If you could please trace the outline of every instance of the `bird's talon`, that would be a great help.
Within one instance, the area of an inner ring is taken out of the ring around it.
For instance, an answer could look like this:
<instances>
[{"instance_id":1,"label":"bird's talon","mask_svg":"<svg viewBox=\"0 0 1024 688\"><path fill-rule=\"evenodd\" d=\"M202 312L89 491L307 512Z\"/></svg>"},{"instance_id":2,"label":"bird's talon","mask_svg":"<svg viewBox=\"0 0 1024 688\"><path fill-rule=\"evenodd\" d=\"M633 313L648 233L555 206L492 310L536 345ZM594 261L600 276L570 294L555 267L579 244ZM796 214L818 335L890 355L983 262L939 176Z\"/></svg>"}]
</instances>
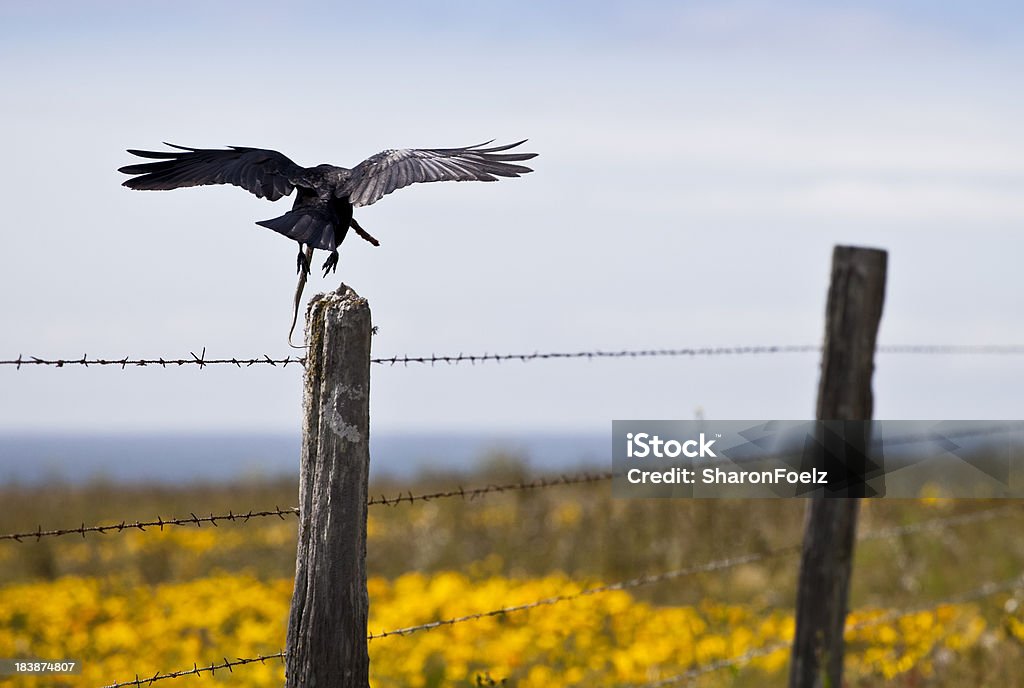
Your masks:
<instances>
[{"instance_id":1,"label":"bird's talon","mask_svg":"<svg viewBox=\"0 0 1024 688\"><path fill-rule=\"evenodd\" d=\"M300 250L297 257L297 274L304 274L308 276L310 272L310 268L309 263L302 251Z\"/></svg>"},{"instance_id":2,"label":"bird's talon","mask_svg":"<svg viewBox=\"0 0 1024 688\"><path fill-rule=\"evenodd\" d=\"M336 272L339 256L338 251L332 251L323 265L324 277L326 277L332 271Z\"/></svg>"}]
</instances>

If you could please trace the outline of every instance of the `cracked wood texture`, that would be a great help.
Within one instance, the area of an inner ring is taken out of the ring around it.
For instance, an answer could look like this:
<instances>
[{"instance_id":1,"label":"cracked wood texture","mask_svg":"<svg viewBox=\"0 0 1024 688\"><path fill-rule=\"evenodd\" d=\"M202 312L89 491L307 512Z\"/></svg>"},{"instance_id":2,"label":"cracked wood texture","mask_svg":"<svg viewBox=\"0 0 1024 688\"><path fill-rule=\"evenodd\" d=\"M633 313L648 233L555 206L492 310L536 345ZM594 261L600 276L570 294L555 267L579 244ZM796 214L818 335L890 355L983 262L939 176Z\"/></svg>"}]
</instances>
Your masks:
<instances>
[{"instance_id":1,"label":"cracked wood texture","mask_svg":"<svg viewBox=\"0 0 1024 688\"><path fill-rule=\"evenodd\" d=\"M807 510L797 595L796 630L792 651L789 678L789 688L839 688L842 684L844 645L843 634L848 607L848 596L859 505L857 488L848 482L845 493L851 497L813 496ZM888 253L876 249L836 246L833 254L832 273L827 305L825 335L816 419L827 421L871 421L873 409L872 380L877 334L883 307ZM859 428L861 436L854 440L865 451L870 440L868 424L846 423L847 439Z\"/></svg>"},{"instance_id":2,"label":"cracked wood texture","mask_svg":"<svg viewBox=\"0 0 1024 688\"><path fill-rule=\"evenodd\" d=\"M306 324L307 359L304 381L304 412L300 483L300 514L295 585L288 626L286 660L286 688L368 688L369 662L367 647L368 598L365 569L368 467L371 318L368 302L343 284L336 292L316 295L308 305Z\"/></svg>"}]
</instances>

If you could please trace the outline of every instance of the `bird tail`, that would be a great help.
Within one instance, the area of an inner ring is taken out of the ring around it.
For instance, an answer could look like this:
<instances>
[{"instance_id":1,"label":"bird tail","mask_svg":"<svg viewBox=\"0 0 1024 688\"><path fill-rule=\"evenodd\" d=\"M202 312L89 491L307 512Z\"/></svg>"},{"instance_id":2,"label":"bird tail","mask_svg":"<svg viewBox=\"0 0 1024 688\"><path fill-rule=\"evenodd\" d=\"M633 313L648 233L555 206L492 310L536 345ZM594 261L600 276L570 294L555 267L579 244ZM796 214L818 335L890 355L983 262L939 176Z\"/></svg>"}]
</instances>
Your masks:
<instances>
[{"instance_id":1,"label":"bird tail","mask_svg":"<svg viewBox=\"0 0 1024 688\"><path fill-rule=\"evenodd\" d=\"M314 208L299 208L273 219L255 222L256 224L273 230L298 242L317 249L332 251L337 248L334 220L326 213Z\"/></svg>"}]
</instances>

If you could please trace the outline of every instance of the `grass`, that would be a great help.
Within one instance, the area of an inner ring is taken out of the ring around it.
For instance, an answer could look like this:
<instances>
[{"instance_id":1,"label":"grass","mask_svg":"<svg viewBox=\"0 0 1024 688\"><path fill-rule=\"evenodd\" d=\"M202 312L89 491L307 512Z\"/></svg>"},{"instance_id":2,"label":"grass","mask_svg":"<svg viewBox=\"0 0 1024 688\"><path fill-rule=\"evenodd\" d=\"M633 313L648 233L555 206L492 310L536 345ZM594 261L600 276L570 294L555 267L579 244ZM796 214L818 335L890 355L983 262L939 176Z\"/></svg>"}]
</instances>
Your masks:
<instances>
[{"instance_id":1,"label":"grass","mask_svg":"<svg viewBox=\"0 0 1024 688\"><path fill-rule=\"evenodd\" d=\"M463 601L489 581L502 581L491 605L504 606L505 597L542 595L575 582L613 582L748 553L767 553L801 541L805 503L797 500L615 500L605 482L491 494L471 500L454 498L370 508L368 569L382 598L405 605L395 591L405 585L423 600L442 594L439 581L449 581ZM0 542L0 590L50 581L117 579L123 586L167 590L224 575L241 577L253 591L266 584L281 595L294 572L296 518L291 516L209 526L168 527L164 531L74 535L23 543ZM862 541L857 545L851 608L905 609L938 602L989 581L1008 579L1024 570L1024 509L1011 506L997 517L932 531ZM101 483L80 487L52 484L45 488L11 487L0 489L0 533L139 520L290 507L298 502L295 481L280 479L213 485L122 487ZM712 603L747 614L753 629L778 614L792 612L798 556L786 553L753 563L631 590L623 609L646 609L630 631L609 628L602 653L642 635L642 618ZM1006 623L1005 595L960 611L956 651L926 635L911 665L884 678L900 685L1014 685L1022 681L1015 668L1024 657L1017 634L1000 630ZM859 532L863 533L1000 506L997 501L891 500L864 501ZM411 482L374 483L371 494L417 493L533 479L513 457L493 457L474 475L424 475ZM423 662L441 662L441 677L481 668L471 662L425 654ZM401 614L430 620L445 610L480 611L437 602L427 608L395 607ZM512 676L531 686L530 669L496 661L486 669L496 676ZM725 674L729 683L757 685L762 673ZM853 685L872 685L882 675L867 669L856 674ZM745 644L721 630L723 656ZM890 670L908 661L909 650L891 650ZM530 612L535 634L547 616ZM889 641L870 636L865 651ZM601 605L589 609L595 614L615 614ZM621 658L624 668L639 654ZM536 681L555 679L540 672ZM978 622L985 628L971 636Z\"/></svg>"}]
</instances>

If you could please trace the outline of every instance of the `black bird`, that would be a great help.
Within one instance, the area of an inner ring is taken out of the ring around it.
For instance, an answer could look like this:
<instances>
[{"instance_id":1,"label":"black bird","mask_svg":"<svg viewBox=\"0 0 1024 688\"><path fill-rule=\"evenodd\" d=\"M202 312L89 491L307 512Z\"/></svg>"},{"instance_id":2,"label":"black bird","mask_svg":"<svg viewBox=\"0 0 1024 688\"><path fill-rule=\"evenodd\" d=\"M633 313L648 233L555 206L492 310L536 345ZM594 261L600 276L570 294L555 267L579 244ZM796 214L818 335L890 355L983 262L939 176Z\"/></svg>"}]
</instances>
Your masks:
<instances>
[{"instance_id":1,"label":"black bird","mask_svg":"<svg viewBox=\"0 0 1024 688\"><path fill-rule=\"evenodd\" d=\"M200 149L167 144L176 151L127 150L137 156L158 161L120 167L120 172L134 176L122 185L140 190L163 190L211 184L232 184L268 200L275 201L297 189L297 195L291 211L279 217L255 223L280 233L299 242L298 269L303 276L309 272L309 260L314 249L329 251L329 256L323 266L325 276L338 265L338 249L350 227L373 245L380 244L353 219L353 208L370 205L391 192L417 182L456 181L496 181L498 177L517 177L533 169L512 163L533 159L536 153L509 152L524 142L486 148L491 142L459 148L386 150L367 159L351 169L325 164L310 168L301 167L277 151L254 148ZM308 249L303 255L303 243Z\"/></svg>"}]
</instances>

